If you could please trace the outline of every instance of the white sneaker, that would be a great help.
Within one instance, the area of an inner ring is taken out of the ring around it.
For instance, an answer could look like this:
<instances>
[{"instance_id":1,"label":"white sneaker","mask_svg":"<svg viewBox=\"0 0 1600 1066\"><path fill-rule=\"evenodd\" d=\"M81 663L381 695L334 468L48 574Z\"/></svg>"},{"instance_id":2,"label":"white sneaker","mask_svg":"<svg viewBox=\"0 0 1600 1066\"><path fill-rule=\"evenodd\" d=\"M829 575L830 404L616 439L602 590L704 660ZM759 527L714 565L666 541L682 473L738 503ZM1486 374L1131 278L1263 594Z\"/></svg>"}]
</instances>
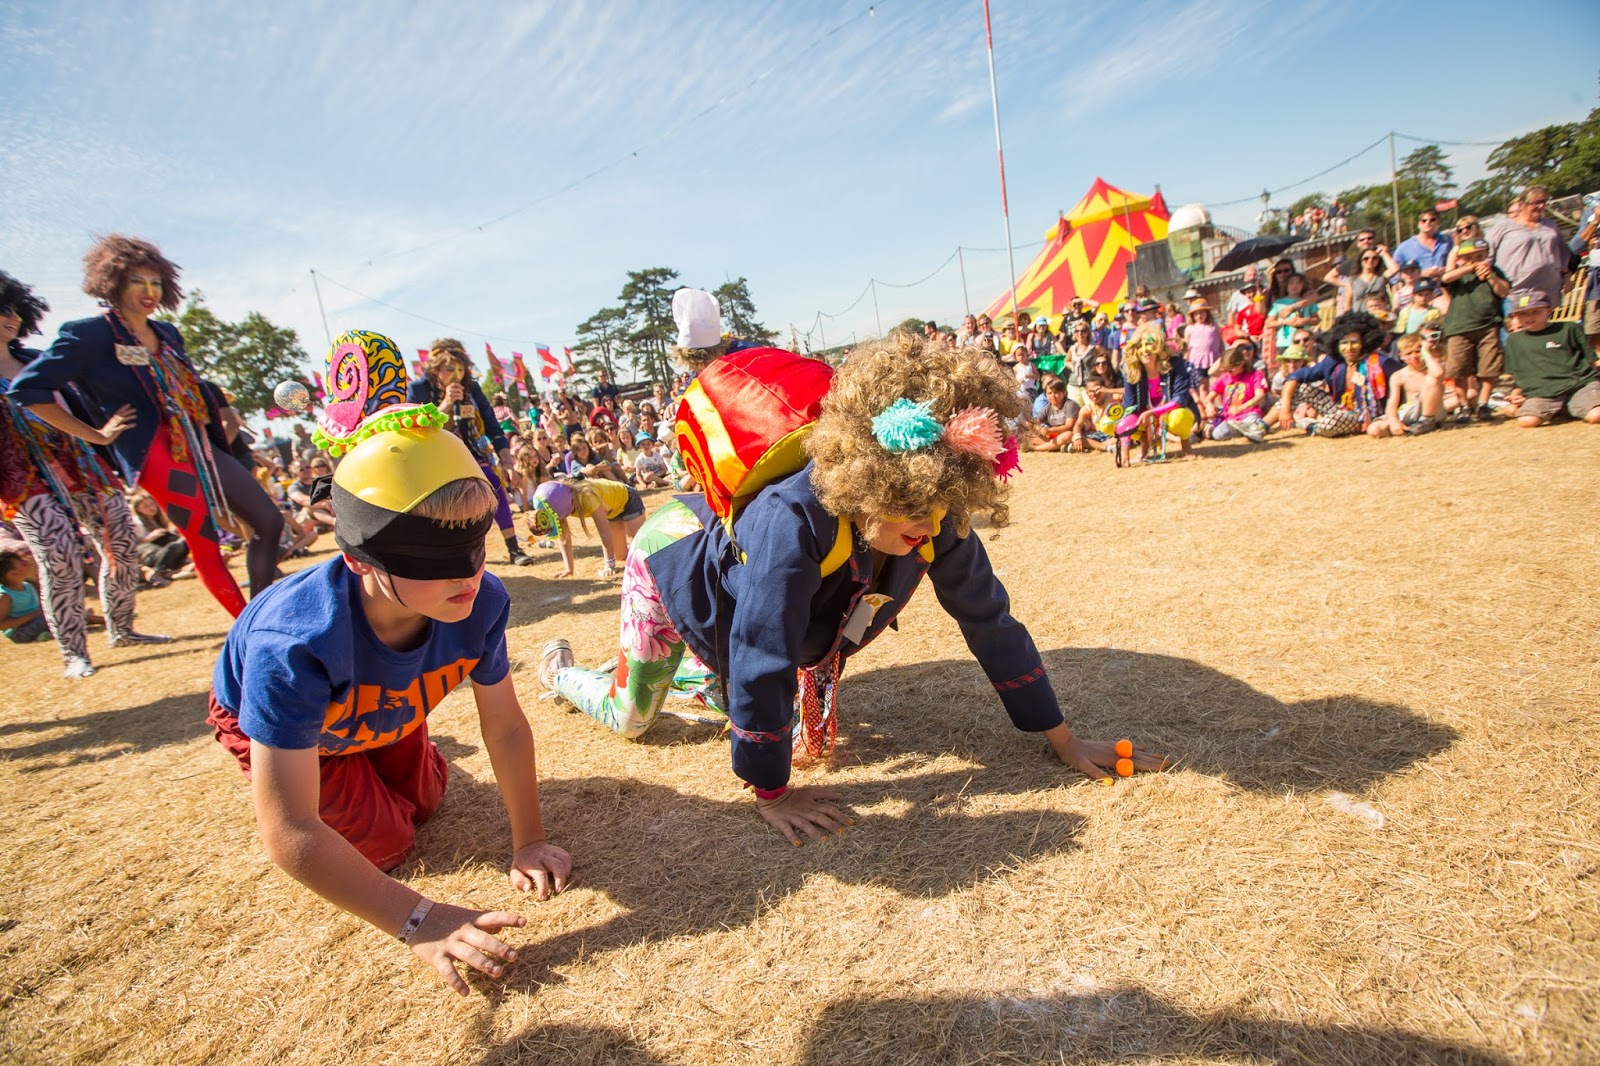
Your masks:
<instances>
[{"instance_id":1,"label":"white sneaker","mask_svg":"<svg viewBox=\"0 0 1600 1066\"><path fill-rule=\"evenodd\" d=\"M86 678L96 674L96 669L86 657L74 656L67 660L64 672L64 678Z\"/></svg>"},{"instance_id":2,"label":"white sneaker","mask_svg":"<svg viewBox=\"0 0 1600 1066\"><path fill-rule=\"evenodd\" d=\"M566 639L555 639L546 644L543 651L538 675L541 685L549 692L555 692L555 678L558 671L573 666L576 662L569 643Z\"/></svg>"}]
</instances>

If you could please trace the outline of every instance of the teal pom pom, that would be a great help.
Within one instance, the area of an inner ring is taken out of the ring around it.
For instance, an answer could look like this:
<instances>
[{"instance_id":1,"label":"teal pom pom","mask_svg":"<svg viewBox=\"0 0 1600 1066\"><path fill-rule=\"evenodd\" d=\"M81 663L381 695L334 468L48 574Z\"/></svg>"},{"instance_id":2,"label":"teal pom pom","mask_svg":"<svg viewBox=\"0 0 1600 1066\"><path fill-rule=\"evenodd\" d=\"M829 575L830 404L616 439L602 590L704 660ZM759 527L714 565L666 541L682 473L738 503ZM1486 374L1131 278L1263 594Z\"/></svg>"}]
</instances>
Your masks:
<instances>
[{"instance_id":1,"label":"teal pom pom","mask_svg":"<svg viewBox=\"0 0 1600 1066\"><path fill-rule=\"evenodd\" d=\"M931 402L915 403L902 397L872 419L872 427L875 438L889 452L899 454L928 448L942 439L944 427L931 416Z\"/></svg>"}]
</instances>

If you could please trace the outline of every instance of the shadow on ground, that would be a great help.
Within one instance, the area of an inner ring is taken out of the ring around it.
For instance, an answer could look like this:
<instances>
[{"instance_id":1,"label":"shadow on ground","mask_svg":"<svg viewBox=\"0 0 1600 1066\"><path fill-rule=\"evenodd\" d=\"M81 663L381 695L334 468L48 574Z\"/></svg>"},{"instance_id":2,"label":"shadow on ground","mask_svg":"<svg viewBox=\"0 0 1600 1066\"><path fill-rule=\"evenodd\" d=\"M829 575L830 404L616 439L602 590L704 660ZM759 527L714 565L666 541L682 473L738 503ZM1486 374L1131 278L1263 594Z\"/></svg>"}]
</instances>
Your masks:
<instances>
[{"instance_id":1,"label":"shadow on ground","mask_svg":"<svg viewBox=\"0 0 1600 1066\"><path fill-rule=\"evenodd\" d=\"M586 777L543 782L543 817L558 842L578 859L577 882L612 897L627 912L601 924L530 943L507 978L507 988L528 987L559 978L551 971L578 958L627 945L747 925L817 875L852 883L882 885L909 897L936 898L972 886L1001 869L1071 849L1084 820L1078 815L1051 810L970 815L936 802L915 803L902 815L858 814L858 825L844 834L796 848L785 843L754 814L748 799L731 788L726 802L677 792L669 788L625 778ZM509 858L509 836L496 786L452 767L450 788L441 811L420 829L417 861L439 870L441 856L449 853L448 868L480 863L502 868ZM905 782L853 785L849 797L858 808L904 793ZM969 772L929 776L916 787L929 793L956 794Z\"/></svg>"},{"instance_id":2,"label":"shadow on ground","mask_svg":"<svg viewBox=\"0 0 1600 1066\"><path fill-rule=\"evenodd\" d=\"M1462 1066L1509 1066L1509 1060L1495 1053L1406 1030L1337 1024L1307 1024L1226 1013L1192 1014L1139 988L1110 992L1034 997L922 997L902 999L848 998L825 1007L799 1060L807 1066L840 1066L942 1062L1025 1063L1106 1063L1176 1059L1239 1062L1310 1062L1332 1064L1458 1064Z\"/></svg>"},{"instance_id":3,"label":"shadow on ground","mask_svg":"<svg viewBox=\"0 0 1600 1066\"><path fill-rule=\"evenodd\" d=\"M1286 703L1216 669L1180 657L1098 648L1073 648L1046 652L1043 657L1054 689L1075 734L1091 738L1130 737L1168 755L1179 766L1260 791L1366 790L1379 780L1447 750L1459 734L1400 705L1353 694ZM931 661L847 674L840 688L842 760L871 764L951 752L989 767L997 778L986 784L981 773L972 786L978 791L1009 791L1060 784L1060 766L1045 766L1025 752L1044 748L1013 728L986 678L972 659Z\"/></svg>"},{"instance_id":4,"label":"shadow on ground","mask_svg":"<svg viewBox=\"0 0 1600 1066\"><path fill-rule=\"evenodd\" d=\"M934 1066L946 1063L1023 1064L1102 1064L1175 1060L1262 1063L1314 1062L1338 1066L1422 1066L1510 1066L1510 1059L1491 1051L1413 1031L1342 1024L1309 1024L1230 1013L1190 1013L1139 988L1108 992L1046 996L945 996L841 999L824 1007L796 1061L804 1066ZM672 1060L654 1055L627 1032L599 1027L553 1025L528 1030L493 1048L478 1061L484 1066L552 1062L598 1065L667 1066Z\"/></svg>"},{"instance_id":5,"label":"shadow on ground","mask_svg":"<svg viewBox=\"0 0 1600 1066\"><path fill-rule=\"evenodd\" d=\"M153 703L79 715L0 725L0 758L28 761L20 768L27 773L89 763L187 742L212 732L206 723L207 701L204 692L164 698ZM39 739L28 739L36 734L49 734Z\"/></svg>"}]
</instances>

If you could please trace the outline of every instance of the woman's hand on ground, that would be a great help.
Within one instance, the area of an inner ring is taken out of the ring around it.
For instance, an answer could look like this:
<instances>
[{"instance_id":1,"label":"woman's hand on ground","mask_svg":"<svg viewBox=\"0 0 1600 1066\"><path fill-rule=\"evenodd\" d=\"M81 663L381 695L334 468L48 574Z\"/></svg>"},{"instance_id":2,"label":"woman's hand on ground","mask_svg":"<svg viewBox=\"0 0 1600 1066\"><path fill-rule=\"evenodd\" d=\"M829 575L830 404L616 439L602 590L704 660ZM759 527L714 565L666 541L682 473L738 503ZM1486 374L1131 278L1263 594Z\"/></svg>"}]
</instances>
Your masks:
<instances>
[{"instance_id":1,"label":"woman's hand on ground","mask_svg":"<svg viewBox=\"0 0 1600 1066\"><path fill-rule=\"evenodd\" d=\"M536 892L539 900L546 900L565 889L572 870L572 859L565 850L546 841L539 841L524 845L515 852L509 871L511 885L523 892Z\"/></svg>"},{"instance_id":2,"label":"woman's hand on ground","mask_svg":"<svg viewBox=\"0 0 1600 1066\"><path fill-rule=\"evenodd\" d=\"M842 794L829 790L812 787L791 787L780 796L770 800L757 799L757 809L763 819L780 832L795 846L800 846L799 832L820 841L833 832L843 832L845 827L854 824L854 820L830 802L842 800Z\"/></svg>"},{"instance_id":3,"label":"woman's hand on ground","mask_svg":"<svg viewBox=\"0 0 1600 1066\"><path fill-rule=\"evenodd\" d=\"M1092 779L1104 781L1114 781L1117 756L1114 742L1088 740L1076 737L1064 723L1045 732L1046 736L1062 763L1083 773ZM1132 759L1136 772L1155 772L1165 769L1167 764L1164 756L1149 751L1141 745L1134 745Z\"/></svg>"},{"instance_id":4,"label":"woman's hand on ground","mask_svg":"<svg viewBox=\"0 0 1600 1066\"><path fill-rule=\"evenodd\" d=\"M437 902L428 913L409 945L413 951L434 967L455 992L465 997L470 988L455 967L459 961L490 977L501 977L504 971L503 963L514 962L517 956L516 950L492 934L504 928L525 926L526 920L523 916L503 911L484 912Z\"/></svg>"}]
</instances>

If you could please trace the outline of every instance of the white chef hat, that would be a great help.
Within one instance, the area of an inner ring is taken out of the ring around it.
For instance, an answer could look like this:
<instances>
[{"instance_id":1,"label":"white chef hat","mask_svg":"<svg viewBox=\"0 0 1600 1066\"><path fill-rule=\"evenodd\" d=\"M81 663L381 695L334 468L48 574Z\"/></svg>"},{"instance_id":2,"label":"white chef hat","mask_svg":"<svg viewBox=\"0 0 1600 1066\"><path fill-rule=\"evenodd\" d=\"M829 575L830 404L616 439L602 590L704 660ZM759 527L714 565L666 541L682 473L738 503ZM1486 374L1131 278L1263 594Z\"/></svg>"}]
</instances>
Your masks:
<instances>
[{"instance_id":1,"label":"white chef hat","mask_svg":"<svg viewBox=\"0 0 1600 1066\"><path fill-rule=\"evenodd\" d=\"M707 291L691 288L681 288L673 295L672 312L678 331L677 347L684 349L709 348L721 341L721 327L720 308L714 296Z\"/></svg>"}]
</instances>

